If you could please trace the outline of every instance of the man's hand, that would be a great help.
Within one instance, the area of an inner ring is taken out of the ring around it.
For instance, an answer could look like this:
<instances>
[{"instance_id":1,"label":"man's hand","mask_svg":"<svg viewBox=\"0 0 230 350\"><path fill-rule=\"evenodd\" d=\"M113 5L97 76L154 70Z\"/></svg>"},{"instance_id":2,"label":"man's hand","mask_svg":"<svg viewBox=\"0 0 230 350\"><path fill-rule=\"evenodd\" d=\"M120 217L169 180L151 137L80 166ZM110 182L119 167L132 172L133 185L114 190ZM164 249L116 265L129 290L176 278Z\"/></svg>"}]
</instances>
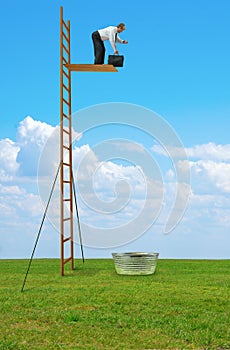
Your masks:
<instances>
[{"instance_id":1,"label":"man's hand","mask_svg":"<svg viewBox=\"0 0 230 350\"><path fill-rule=\"evenodd\" d=\"M126 41L123 41L123 44L128 44L128 41L124 40Z\"/></svg>"},{"instance_id":2,"label":"man's hand","mask_svg":"<svg viewBox=\"0 0 230 350\"><path fill-rule=\"evenodd\" d=\"M118 55L120 53L117 51L113 51L115 52L113 53Z\"/></svg>"}]
</instances>

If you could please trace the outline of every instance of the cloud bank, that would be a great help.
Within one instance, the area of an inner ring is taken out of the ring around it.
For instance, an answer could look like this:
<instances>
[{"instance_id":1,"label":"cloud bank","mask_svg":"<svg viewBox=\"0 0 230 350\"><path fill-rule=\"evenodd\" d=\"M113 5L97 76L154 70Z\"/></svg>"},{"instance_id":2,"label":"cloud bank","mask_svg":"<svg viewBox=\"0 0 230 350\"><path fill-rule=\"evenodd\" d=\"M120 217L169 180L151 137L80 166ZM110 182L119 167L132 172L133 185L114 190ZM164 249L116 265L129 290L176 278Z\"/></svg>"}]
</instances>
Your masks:
<instances>
[{"instance_id":1,"label":"cloud bank","mask_svg":"<svg viewBox=\"0 0 230 350\"><path fill-rule=\"evenodd\" d=\"M135 165L116 162L110 160L102 162L92 150L90 144L82 144L81 146L75 145L73 151L74 162L77 167L86 154L90 155L84 166L84 170L78 177L78 185L84 193L84 198L79 199L79 207L81 219L89 224L95 221L98 227L104 226L108 227L119 226L126 220L132 220L142 210L145 199L147 183L154 189L154 200L148 203L149 209L153 210L152 206L161 200L162 210L153 228L156 235L161 233L175 192L176 184L176 176L174 166L161 167L160 162L168 156L160 145L155 145L149 150L159 163L164 184L164 196L162 201L160 188L155 179L143 176L142 169ZM37 188L37 180L38 164L44 146L56 128L48 124L35 120L29 116L20 123L17 131L16 140L11 140L7 138L0 140L0 202L1 212L0 216L1 230L0 257L28 257L28 252L40 221L43 212L43 208ZM211 239L213 245L209 247L209 252L213 252L215 243L219 249L218 256L221 256L222 247L219 240L224 238L224 242L229 239L228 234L230 223L230 144L220 145L211 142L207 144L197 145L185 149L187 154L191 172L191 195L188 209L181 223L176 230L174 240L181 233L181 243L185 244L184 235L190 239L199 232L199 247L207 239ZM110 208L110 212L101 216L91 214L90 206L94 205L95 197L100 202L103 208ZM52 152L49 160L54 170L57 165L57 159L52 157ZM93 191L86 190L90 188L89 179L94 178ZM181 154L179 149L172 150L175 156ZM54 210L57 220L58 214L58 203ZM200 257L205 257L205 250L201 250ZM45 231L51 230L50 226L46 224ZM59 255L50 248L49 253ZM173 232L170 238L170 245L174 234ZM29 244L21 244L24 239ZM226 257L226 248L223 252L223 256ZM53 149L57 152L56 145ZM183 163L179 164L183 169ZM54 236L58 240L56 232Z\"/></svg>"}]
</instances>

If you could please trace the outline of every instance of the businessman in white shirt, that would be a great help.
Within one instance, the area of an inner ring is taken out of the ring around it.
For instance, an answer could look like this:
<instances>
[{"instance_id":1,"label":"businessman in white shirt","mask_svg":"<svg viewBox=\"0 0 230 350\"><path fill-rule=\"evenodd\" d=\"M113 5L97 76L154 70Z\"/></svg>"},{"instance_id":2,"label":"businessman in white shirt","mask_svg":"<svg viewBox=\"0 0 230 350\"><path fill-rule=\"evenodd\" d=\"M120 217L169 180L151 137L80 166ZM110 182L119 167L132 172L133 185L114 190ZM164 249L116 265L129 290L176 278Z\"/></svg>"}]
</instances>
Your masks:
<instances>
[{"instance_id":1,"label":"businessman in white shirt","mask_svg":"<svg viewBox=\"0 0 230 350\"><path fill-rule=\"evenodd\" d=\"M118 54L118 51L116 46L116 42L123 44L128 44L128 41L124 40L121 40L117 33L119 33L123 32L126 28L124 23L121 23L116 26L110 26L103 29L100 29L92 34L92 38L94 47L94 54L95 58L94 60L94 64L104 64L105 50L104 41L109 40L112 47L114 51L114 54Z\"/></svg>"}]
</instances>

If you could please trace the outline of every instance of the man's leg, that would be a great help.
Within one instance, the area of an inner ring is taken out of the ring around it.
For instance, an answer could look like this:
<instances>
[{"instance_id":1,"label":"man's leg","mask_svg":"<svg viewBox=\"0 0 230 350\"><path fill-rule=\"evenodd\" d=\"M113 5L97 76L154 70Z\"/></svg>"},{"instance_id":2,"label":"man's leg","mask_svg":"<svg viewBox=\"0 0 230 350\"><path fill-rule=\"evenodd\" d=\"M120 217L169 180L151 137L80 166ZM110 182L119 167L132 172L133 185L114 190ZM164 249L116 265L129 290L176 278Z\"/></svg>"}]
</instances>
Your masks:
<instances>
[{"instance_id":1,"label":"man's leg","mask_svg":"<svg viewBox=\"0 0 230 350\"><path fill-rule=\"evenodd\" d=\"M92 35L92 37L94 48L94 55L95 57L94 64L104 64L105 50L104 44L100 37L100 36L98 32L94 32Z\"/></svg>"}]
</instances>

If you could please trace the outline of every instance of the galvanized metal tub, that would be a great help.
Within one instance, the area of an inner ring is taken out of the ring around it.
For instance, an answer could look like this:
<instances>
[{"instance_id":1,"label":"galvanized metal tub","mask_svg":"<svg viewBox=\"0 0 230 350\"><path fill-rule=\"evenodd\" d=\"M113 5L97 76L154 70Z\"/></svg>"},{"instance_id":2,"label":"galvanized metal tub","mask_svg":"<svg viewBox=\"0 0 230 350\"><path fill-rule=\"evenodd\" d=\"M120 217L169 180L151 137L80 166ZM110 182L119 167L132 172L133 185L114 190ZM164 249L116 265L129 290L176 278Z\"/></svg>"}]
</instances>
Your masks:
<instances>
[{"instance_id":1,"label":"galvanized metal tub","mask_svg":"<svg viewBox=\"0 0 230 350\"><path fill-rule=\"evenodd\" d=\"M154 273L155 272L159 253L151 252L129 252L125 253L112 253L113 258L116 272L121 275L149 275Z\"/></svg>"}]
</instances>

